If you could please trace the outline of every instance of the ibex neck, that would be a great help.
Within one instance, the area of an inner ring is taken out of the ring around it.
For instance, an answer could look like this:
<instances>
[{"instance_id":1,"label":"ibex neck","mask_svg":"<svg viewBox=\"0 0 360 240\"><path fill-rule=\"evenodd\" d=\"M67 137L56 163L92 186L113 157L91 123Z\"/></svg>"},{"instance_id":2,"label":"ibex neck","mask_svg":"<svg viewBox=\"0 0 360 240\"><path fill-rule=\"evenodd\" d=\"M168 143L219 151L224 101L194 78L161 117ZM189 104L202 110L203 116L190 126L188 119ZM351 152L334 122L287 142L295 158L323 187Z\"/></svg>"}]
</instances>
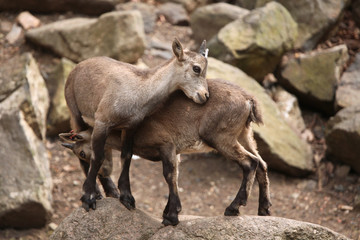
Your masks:
<instances>
[{"instance_id":1,"label":"ibex neck","mask_svg":"<svg viewBox=\"0 0 360 240\"><path fill-rule=\"evenodd\" d=\"M178 89L179 84L178 83L177 75L178 75L176 66L177 60L173 58L155 70L153 74L151 75L147 81L147 86L148 94L149 98L146 104L147 108L154 109L160 104L167 99L170 94Z\"/></svg>"}]
</instances>

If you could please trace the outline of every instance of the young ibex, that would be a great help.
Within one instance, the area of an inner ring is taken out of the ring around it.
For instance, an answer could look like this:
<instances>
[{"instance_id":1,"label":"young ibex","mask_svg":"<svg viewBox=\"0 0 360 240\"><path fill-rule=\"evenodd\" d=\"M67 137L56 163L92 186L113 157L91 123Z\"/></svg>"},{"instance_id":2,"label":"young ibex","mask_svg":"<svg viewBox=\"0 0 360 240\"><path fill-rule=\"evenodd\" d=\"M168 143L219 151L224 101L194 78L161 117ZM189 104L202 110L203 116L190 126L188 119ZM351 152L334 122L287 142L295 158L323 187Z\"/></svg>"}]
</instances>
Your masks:
<instances>
[{"instance_id":1,"label":"young ibex","mask_svg":"<svg viewBox=\"0 0 360 240\"><path fill-rule=\"evenodd\" d=\"M70 74L67 80L65 88L65 98L71 113L73 129L77 132L86 130L89 126L93 128L91 139L92 153L93 151L89 172L83 186L84 193L81 199L85 209L96 208L96 177L105 157L104 148L107 136L110 131L115 129L122 130L121 145L121 161L124 168L129 168L132 155L133 136L138 124L147 116L159 108L172 92L180 89L195 102L201 104L206 102L209 96L207 83L205 78L207 69L206 48L206 41L201 45L199 54L182 48L181 42L175 39L172 46L175 57L156 68L146 70L105 57L97 57L86 60L78 64ZM129 210L135 207L135 202L131 194L128 182L128 171L124 171L119 180L120 200Z\"/></svg>"},{"instance_id":2,"label":"young ibex","mask_svg":"<svg viewBox=\"0 0 360 240\"><path fill-rule=\"evenodd\" d=\"M269 215L270 200L269 189L269 182L267 174L267 166L258 153L250 123L254 122L258 124L262 123L262 118L255 99L238 86L222 80L209 80L208 85L211 96L205 105L197 105L185 97L183 93L179 92L173 93L164 106L151 116L146 118L139 126L134 138L134 154L153 161L163 161L163 173L169 188L169 198L163 214L163 224L168 225L176 225L178 221L178 214L181 208L177 185L178 173L178 163L177 154L215 150L228 159L236 161L243 170L243 180L237 195L231 204L226 208L225 215L229 216L238 215L240 204L245 206L256 174L260 191L258 211L258 215ZM78 133L76 138L72 140L68 138L71 134L61 134L60 136L68 142L63 145L69 148L84 162L89 162L91 154L90 147L90 131ZM99 176L107 196L116 196L116 190L109 176L112 166L111 155L108 155L107 162L103 166L103 176ZM120 150L123 148L119 144L120 132L111 131L105 146L110 153L112 149ZM129 171L129 167L122 167L122 176L124 171ZM127 178L123 184L130 185ZM109 177L106 181L100 178Z\"/></svg>"}]
</instances>

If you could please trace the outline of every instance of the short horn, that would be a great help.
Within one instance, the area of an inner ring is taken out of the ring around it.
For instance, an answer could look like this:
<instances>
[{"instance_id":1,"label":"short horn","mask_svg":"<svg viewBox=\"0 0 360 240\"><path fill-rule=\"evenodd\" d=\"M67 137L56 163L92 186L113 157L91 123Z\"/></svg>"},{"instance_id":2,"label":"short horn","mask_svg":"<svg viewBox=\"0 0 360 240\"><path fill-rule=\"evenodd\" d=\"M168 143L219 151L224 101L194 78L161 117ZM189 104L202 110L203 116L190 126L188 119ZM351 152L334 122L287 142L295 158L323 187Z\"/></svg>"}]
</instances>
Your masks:
<instances>
[{"instance_id":1,"label":"short horn","mask_svg":"<svg viewBox=\"0 0 360 240\"><path fill-rule=\"evenodd\" d=\"M70 143L61 143L62 146L70 149L73 150L74 146L74 144Z\"/></svg>"},{"instance_id":2,"label":"short horn","mask_svg":"<svg viewBox=\"0 0 360 240\"><path fill-rule=\"evenodd\" d=\"M205 56L206 52L206 40L203 40L203 41L200 47L199 52L201 55Z\"/></svg>"}]
</instances>

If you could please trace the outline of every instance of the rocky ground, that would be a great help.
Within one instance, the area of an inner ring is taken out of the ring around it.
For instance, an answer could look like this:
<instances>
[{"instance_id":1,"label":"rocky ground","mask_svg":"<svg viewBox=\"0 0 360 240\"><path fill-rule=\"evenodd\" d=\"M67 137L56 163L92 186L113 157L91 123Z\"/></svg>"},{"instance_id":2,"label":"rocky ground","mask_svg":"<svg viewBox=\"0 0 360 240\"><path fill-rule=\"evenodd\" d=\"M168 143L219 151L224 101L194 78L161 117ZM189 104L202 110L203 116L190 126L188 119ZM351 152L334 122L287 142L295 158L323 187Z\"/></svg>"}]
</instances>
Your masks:
<instances>
[{"instance_id":1,"label":"rocky ground","mask_svg":"<svg viewBox=\"0 0 360 240\"><path fill-rule=\"evenodd\" d=\"M360 210L353 209L355 196L360 193L360 176L350 172L348 167L322 160L318 165L318 172L305 178L293 178L273 171L269 173L271 185L272 209L272 215L310 222L322 225L353 239L360 240ZM183 161L180 167L180 173L179 186L183 209L182 214L190 215L211 216L222 215L224 210L234 197L239 187L241 178L241 171L238 166L217 156L193 155L181 157ZM0 239L47 239L57 225L76 208L80 206L81 186L84 180L78 161L68 150L62 148L57 139L47 139L46 145L48 150L53 181L53 203L54 212L49 224L45 228L21 231L11 230L0 230ZM131 170L131 184L137 207L159 218L166 203L168 190L162 175L161 164L138 159L133 162ZM0 42L0 65L12 56L28 51L32 51L43 73L60 61L50 53L30 44L26 43L23 36L15 45L9 45L1 35ZM146 36L150 39L156 39L160 41L171 41L175 35L188 46L192 46L190 27L171 26L163 18L157 22L156 31ZM313 152L322 158L325 149L324 142L324 120L319 114L308 111L303 112L307 128L311 129L316 139L312 142ZM353 42L346 39L354 39L349 22L352 18L346 13L337 35L318 47L325 48L344 42L350 46L352 57L360 48ZM258 191L255 185L247 206L240 210L242 215L255 215L257 211L257 203ZM150 66L156 65L164 60L157 56L162 53L155 53L148 50L141 60ZM17 14L0 13L0 21L3 28L11 28ZM53 15L35 15L44 23L50 22L56 19L72 18L73 14L55 14ZM119 160L116 156L113 177L115 182L119 174Z\"/></svg>"}]
</instances>

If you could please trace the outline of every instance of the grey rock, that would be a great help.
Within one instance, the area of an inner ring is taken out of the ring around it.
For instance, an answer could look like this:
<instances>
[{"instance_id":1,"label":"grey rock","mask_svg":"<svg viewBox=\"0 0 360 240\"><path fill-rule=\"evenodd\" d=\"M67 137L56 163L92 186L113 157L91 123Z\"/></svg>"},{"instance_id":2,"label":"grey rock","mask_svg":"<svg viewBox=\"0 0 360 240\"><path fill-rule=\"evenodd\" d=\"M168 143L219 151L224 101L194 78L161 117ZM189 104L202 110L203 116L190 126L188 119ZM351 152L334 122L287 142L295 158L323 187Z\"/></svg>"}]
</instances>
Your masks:
<instances>
[{"instance_id":1,"label":"grey rock","mask_svg":"<svg viewBox=\"0 0 360 240\"><path fill-rule=\"evenodd\" d=\"M204 39L208 41L215 35L217 34L219 30L227 24L249 13L249 11L243 8L238 7L230 4L224 3L216 3L197 8L191 15L190 21L190 25L193 33L193 37L199 45Z\"/></svg>"},{"instance_id":2,"label":"grey rock","mask_svg":"<svg viewBox=\"0 0 360 240\"><path fill-rule=\"evenodd\" d=\"M295 46L297 48L302 48L305 50L312 50L320 40L324 38L329 31L335 27L343 12L350 3L350 0L319 0L315 1L311 0L298 0L294 1L284 0L273 0L283 5L290 13L298 25L298 37ZM237 0L237 5L250 9L261 7L272 0Z\"/></svg>"},{"instance_id":3,"label":"grey rock","mask_svg":"<svg viewBox=\"0 0 360 240\"><path fill-rule=\"evenodd\" d=\"M337 85L340 81L340 75L345 64L348 59L348 54L346 45L340 45L329 49L312 51L308 53L284 56L280 66L280 72L279 82L289 90L299 97L300 101L327 114L331 114L334 110L335 90Z\"/></svg>"},{"instance_id":4,"label":"grey rock","mask_svg":"<svg viewBox=\"0 0 360 240\"><path fill-rule=\"evenodd\" d=\"M145 49L145 36L143 24L140 12L136 11L116 11L101 15L98 19L82 18L76 18L64 20L45 25L38 28L29 30L26 34L27 39L37 44L50 49L59 55L70 59L76 62L95 56L108 56L126 62L135 62L143 53Z\"/></svg>"},{"instance_id":5,"label":"grey rock","mask_svg":"<svg viewBox=\"0 0 360 240\"><path fill-rule=\"evenodd\" d=\"M360 105L353 105L355 106L348 107L341 110L333 117L329 121L326 128L325 134L325 138L327 146L327 156L331 159L342 162L348 165L358 173L360 173L360 151L359 147L360 141Z\"/></svg>"},{"instance_id":6,"label":"grey rock","mask_svg":"<svg viewBox=\"0 0 360 240\"><path fill-rule=\"evenodd\" d=\"M248 14L226 25L219 32L209 43L209 55L238 67L257 80L261 81L265 75L274 71L282 56L285 52L293 48L294 43L297 36L297 25L292 18L288 11L281 5L275 2L271 2L261 8L255 9Z\"/></svg>"},{"instance_id":7,"label":"grey rock","mask_svg":"<svg viewBox=\"0 0 360 240\"><path fill-rule=\"evenodd\" d=\"M237 217L226 217L222 216L205 218L193 216L181 221L179 225L175 227L171 226L164 227L155 219L150 217L145 213L140 210L129 211L120 204L117 199L107 198L98 202L98 207L96 211L85 212L83 209L77 209L61 223L50 238L51 240L68 239L103 239L160 240L177 239L181 240L210 239L216 240L228 239L251 240L255 239L274 240L272 239L281 240L289 239L300 240L308 240L312 239L323 240L346 240L346 237L319 225L282 218L276 217L243 216Z\"/></svg>"},{"instance_id":8,"label":"grey rock","mask_svg":"<svg viewBox=\"0 0 360 240\"><path fill-rule=\"evenodd\" d=\"M170 3L165 3L159 6L158 11L158 15L163 15L170 24L175 25L180 25L184 26L189 25L189 18L187 13L184 7L180 4L173 3L169 2Z\"/></svg>"},{"instance_id":9,"label":"grey rock","mask_svg":"<svg viewBox=\"0 0 360 240\"><path fill-rule=\"evenodd\" d=\"M141 13L143 21L145 33L152 33L156 25L157 16L156 13L156 6L145 3L139 2L128 2L126 3L118 4L116 7L117 10L129 11L130 10L137 10Z\"/></svg>"},{"instance_id":10,"label":"grey rock","mask_svg":"<svg viewBox=\"0 0 360 240\"><path fill-rule=\"evenodd\" d=\"M70 11L77 13L81 13L91 15L98 15L110 11L114 10L115 6L115 0L86 0L88 1L80 0L42 0L40 5L38 0L14 0L10 1L6 0L0 0L0 11L12 11L27 10L32 12L43 13L65 12Z\"/></svg>"},{"instance_id":11,"label":"grey rock","mask_svg":"<svg viewBox=\"0 0 360 240\"><path fill-rule=\"evenodd\" d=\"M13 24L11 31L5 36L5 39L11 44L15 44L21 37L22 32L22 28L16 24Z\"/></svg>"},{"instance_id":12,"label":"grey rock","mask_svg":"<svg viewBox=\"0 0 360 240\"><path fill-rule=\"evenodd\" d=\"M185 9L189 12L191 12L195 10L195 9L199 7L207 4L208 0L160 0L157 2L165 3L170 2L179 4L183 5Z\"/></svg>"},{"instance_id":13,"label":"grey rock","mask_svg":"<svg viewBox=\"0 0 360 240\"><path fill-rule=\"evenodd\" d=\"M24 228L43 227L49 219L52 213L52 197L51 193L52 187L51 175L49 167L48 155L41 137L44 137L45 131L44 125L48 106L48 96L44 81L39 74L38 69L34 60L30 54L24 54L21 59L23 72L24 84L14 91L4 100L0 104L0 138L3 139L0 150L0 228Z\"/></svg>"},{"instance_id":14,"label":"grey rock","mask_svg":"<svg viewBox=\"0 0 360 240\"><path fill-rule=\"evenodd\" d=\"M73 62L67 59L62 58L60 62L56 67L53 72L49 74L49 77L47 83L51 99L50 106L47 118L47 136L56 136L60 133L69 131L70 127L70 113L67 106L65 99L64 93L65 83L68 76L70 72L75 66Z\"/></svg>"},{"instance_id":15,"label":"grey rock","mask_svg":"<svg viewBox=\"0 0 360 240\"><path fill-rule=\"evenodd\" d=\"M207 78L221 78L238 84L258 99L264 118L264 125L259 126L253 125L255 139L257 141L260 154L267 163L268 163L269 167L293 176L300 176L305 175L313 171L312 153L309 145L304 141L296 133L286 122L276 104L259 84L253 79L245 74L240 70L230 65L224 63L213 58L209 58L207 74Z\"/></svg>"},{"instance_id":16,"label":"grey rock","mask_svg":"<svg viewBox=\"0 0 360 240\"><path fill-rule=\"evenodd\" d=\"M360 103L360 54L359 52L356 56L355 60L343 74L341 77L341 80L336 91L336 105L337 109L339 109L354 105L359 105Z\"/></svg>"}]
</instances>

